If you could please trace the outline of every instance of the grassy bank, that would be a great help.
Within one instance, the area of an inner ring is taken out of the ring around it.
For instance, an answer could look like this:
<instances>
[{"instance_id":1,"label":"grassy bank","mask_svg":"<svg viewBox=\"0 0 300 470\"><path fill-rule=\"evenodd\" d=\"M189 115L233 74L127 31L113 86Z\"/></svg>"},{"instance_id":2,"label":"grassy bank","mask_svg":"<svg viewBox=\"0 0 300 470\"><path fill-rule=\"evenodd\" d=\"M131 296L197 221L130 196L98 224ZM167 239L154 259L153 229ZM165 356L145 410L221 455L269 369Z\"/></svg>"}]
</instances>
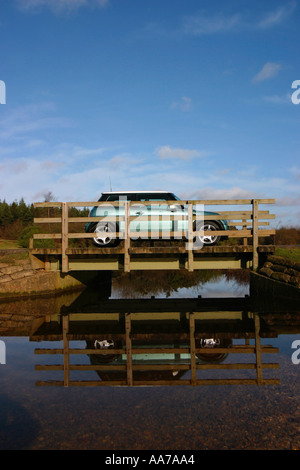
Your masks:
<instances>
[{"instance_id":1,"label":"grassy bank","mask_svg":"<svg viewBox=\"0 0 300 470\"><path fill-rule=\"evenodd\" d=\"M0 254L0 263L7 263L14 264L21 260L28 259L29 255L27 251L24 251L14 252L14 250L20 250L21 247L19 245L17 241L10 240L0 239L0 250L11 250L11 252L1 253Z\"/></svg>"},{"instance_id":2,"label":"grassy bank","mask_svg":"<svg viewBox=\"0 0 300 470\"><path fill-rule=\"evenodd\" d=\"M0 250L9 249L19 249L21 248L17 241L13 240L3 239L0 238Z\"/></svg>"},{"instance_id":3,"label":"grassy bank","mask_svg":"<svg viewBox=\"0 0 300 470\"><path fill-rule=\"evenodd\" d=\"M300 248L284 248L276 247L275 249L275 253L276 255L284 257L295 262L300 262Z\"/></svg>"}]
</instances>

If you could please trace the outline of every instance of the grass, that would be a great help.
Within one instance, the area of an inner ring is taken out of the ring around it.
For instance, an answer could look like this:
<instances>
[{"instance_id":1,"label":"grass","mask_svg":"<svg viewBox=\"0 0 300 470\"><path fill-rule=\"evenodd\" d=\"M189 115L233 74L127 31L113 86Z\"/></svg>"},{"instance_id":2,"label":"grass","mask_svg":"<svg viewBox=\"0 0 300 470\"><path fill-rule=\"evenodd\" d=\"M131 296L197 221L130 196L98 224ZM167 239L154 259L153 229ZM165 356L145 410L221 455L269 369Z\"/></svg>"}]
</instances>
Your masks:
<instances>
[{"instance_id":1,"label":"grass","mask_svg":"<svg viewBox=\"0 0 300 470\"><path fill-rule=\"evenodd\" d=\"M11 252L12 253L6 252L5 254L1 254L0 257L0 263L9 263L13 264L18 262L20 260L28 259L29 255L27 251L21 251L17 253ZM0 239L0 250L14 250L19 249L21 248L16 240L12 240Z\"/></svg>"},{"instance_id":2,"label":"grass","mask_svg":"<svg viewBox=\"0 0 300 470\"><path fill-rule=\"evenodd\" d=\"M14 253L9 253L2 255L0 255L0 263L14 264L18 264L19 259L20 260L24 260L29 258L29 253L25 251L26 252Z\"/></svg>"},{"instance_id":3,"label":"grass","mask_svg":"<svg viewBox=\"0 0 300 470\"><path fill-rule=\"evenodd\" d=\"M275 250L275 255L281 256L295 262L300 262L300 248L280 248L276 247Z\"/></svg>"},{"instance_id":4,"label":"grass","mask_svg":"<svg viewBox=\"0 0 300 470\"><path fill-rule=\"evenodd\" d=\"M19 242L15 240L11 240L1 239L0 237L0 249L19 249L21 248L18 243Z\"/></svg>"}]
</instances>

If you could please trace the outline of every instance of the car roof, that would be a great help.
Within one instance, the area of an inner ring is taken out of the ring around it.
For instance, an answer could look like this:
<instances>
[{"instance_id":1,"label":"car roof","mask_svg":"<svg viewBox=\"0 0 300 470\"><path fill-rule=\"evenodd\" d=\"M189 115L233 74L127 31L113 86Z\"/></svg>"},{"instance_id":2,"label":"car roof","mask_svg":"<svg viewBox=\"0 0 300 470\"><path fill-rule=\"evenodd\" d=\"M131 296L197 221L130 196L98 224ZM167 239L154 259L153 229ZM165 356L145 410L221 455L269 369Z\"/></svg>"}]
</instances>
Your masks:
<instances>
[{"instance_id":1,"label":"car roof","mask_svg":"<svg viewBox=\"0 0 300 470\"><path fill-rule=\"evenodd\" d=\"M153 194L158 193L171 193L168 191L149 191L143 190L145 191L110 191L102 192L102 194L136 194L153 193Z\"/></svg>"}]
</instances>

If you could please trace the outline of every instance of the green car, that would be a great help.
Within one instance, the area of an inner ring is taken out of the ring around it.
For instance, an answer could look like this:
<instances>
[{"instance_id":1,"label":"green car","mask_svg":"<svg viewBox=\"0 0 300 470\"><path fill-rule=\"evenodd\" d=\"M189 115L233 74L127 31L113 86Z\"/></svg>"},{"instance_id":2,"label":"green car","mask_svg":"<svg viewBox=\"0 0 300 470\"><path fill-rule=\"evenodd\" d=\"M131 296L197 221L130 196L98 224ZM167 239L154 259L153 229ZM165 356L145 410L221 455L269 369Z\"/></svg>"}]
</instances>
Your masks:
<instances>
[{"instance_id":1,"label":"green car","mask_svg":"<svg viewBox=\"0 0 300 470\"><path fill-rule=\"evenodd\" d=\"M93 240L94 244L99 247L108 247L117 245L120 239L124 238L121 233L119 237L112 235L116 232L124 232L125 224L124 220L125 210L125 206L121 201L131 201L130 210L130 216L135 217L130 222L130 237L133 239L156 239L160 237L163 239L180 239L187 237L188 219L188 209L187 205L182 205L179 198L172 193L165 191L127 191L122 192L103 192L98 202L107 202L107 204L93 207L89 215L91 217L107 217L110 221L92 221L86 224L85 231L89 233L95 233ZM222 237L214 235L213 231L229 229L227 222L225 220L203 221L203 215L219 215L216 213L193 209L193 226L195 231L208 230L213 234L195 237L199 246L211 246L217 244ZM171 237L171 232L178 232L175 236ZM174 204L167 204L166 202L174 201Z\"/></svg>"}]
</instances>

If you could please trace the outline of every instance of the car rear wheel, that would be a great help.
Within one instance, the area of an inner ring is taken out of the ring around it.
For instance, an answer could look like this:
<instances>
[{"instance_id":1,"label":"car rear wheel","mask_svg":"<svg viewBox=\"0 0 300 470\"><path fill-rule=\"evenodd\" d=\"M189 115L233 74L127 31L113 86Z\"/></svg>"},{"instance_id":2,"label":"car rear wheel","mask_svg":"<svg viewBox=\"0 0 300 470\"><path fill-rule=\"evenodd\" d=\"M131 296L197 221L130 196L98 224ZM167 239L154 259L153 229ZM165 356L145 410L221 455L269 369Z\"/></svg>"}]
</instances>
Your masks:
<instances>
[{"instance_id":1,"label":"car rear wheel","mask_svg":"<svg viewBox=\"0 0 300 470\"><path fill-rule=\"evenodd\" d=\"M116 246L118 240L110 234L117 232L116 231L116 230L112 224L103 222L98 222L94 228L95 238L93 238L93 243L98 247L109 247Z\"/></svg>"},{"instance_id":2,"label":"car rear wheel","mask_svg":"<svg viewBox=\"0 0 300 470\"><path fill-rule=\"evenodd\" d=\"M114 340L101 339L99 340L95 339L97 340L91 341L93 340L87 341L87 349L102 350L117 349L122 349L122 345L119 341L115 342ZM122 355L118 354L91 354L90 357L91 358L91 362L95 364L110 363L114 361L120 357Z\"/></svg>"}]
</instances>

